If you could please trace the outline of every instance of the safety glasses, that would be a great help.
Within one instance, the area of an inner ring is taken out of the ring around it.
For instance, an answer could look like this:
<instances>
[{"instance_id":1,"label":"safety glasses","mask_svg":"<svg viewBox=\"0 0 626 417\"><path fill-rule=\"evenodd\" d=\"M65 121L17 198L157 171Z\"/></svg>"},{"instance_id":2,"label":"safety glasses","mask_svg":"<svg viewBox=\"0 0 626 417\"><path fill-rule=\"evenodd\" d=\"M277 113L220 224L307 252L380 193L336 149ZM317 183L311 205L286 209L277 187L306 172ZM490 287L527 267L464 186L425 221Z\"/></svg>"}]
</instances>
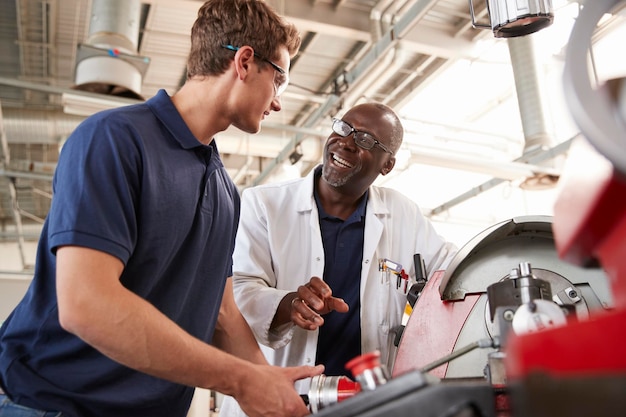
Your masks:
<instances>
[{"instance_id":1,"label":"safety glasses","mask_svg":"<svg viewBox=\"0 0 626 417\"><path fill-rule=\"evenodd\" d=\"M366 150L371 150L374 146L378 146L384 151L393 155L392 152L372 135L368 133L354 129L350 124L340 119L333 118L332 128L335 133L343 137L346 137L352 134L356 145Z\"/></svg>"},{"instance_id":2,"label":"safety glasses","mask_svg":"<svg viewBox=\"0 0 626 417\"><path fill-rule=\"evenodd\" d=\"M261 56L254 52L254 56L263 61L271 65L275 71L274 74L274 80L273 80L275 92L275 96L278 97L285 91L289 83L289 77L287 72L282 68L273 62L266 58ZM233 51L238 51L241 47L236 47L232 45L222 45L223 48Z\"/></svg>"}]
</instances>

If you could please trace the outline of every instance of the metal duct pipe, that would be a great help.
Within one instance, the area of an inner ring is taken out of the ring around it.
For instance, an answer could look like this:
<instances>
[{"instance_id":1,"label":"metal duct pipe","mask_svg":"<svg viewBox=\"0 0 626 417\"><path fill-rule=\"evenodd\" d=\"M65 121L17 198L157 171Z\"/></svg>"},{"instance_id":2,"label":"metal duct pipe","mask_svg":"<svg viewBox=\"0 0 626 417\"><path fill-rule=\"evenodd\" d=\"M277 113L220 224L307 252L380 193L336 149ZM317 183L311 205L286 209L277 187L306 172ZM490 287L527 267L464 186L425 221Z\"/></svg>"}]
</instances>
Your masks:
<instances>
[{"instance_id":1,"label":"metal duct pipe","mask_svg":"<svg viewBox=\"0 0 626 417\"><path fill-rule=\"evenodd\" d=\"M388 8L393 4L393 0L379 0L377 4L373 7L370 13L371 27L371 31L373 42L377 42L382 36L386 32L387 28L383 26L383 17L387 12Z\"/></svg>"},{"instance_id":2,"label":"metal duct pipe","mask_svg":"<svg viewBox=\"0 0 626 417\"><path fill-rule=\"evenodd\" d=\"M17 192L15 184L15 177L9 177L8 188L11 204L11 208L17 232L17 240L22 268L25 266L25 257L24 240L22 224L22 219L18 208L17 197ZM4 129L2 109L0 105L0 145L2 152L0 160L0 171L4 171L4 167L10 162L10 150L8 144L6 133Z\"/></svg>"},{"instance_id":3,"label":"metal duct pipe","mask_svg":"<svg viewBox=\"0 0 626 417\"><path fill-rule=\"evenodd\" d=\"M75 78L75 89L132 98L142 98L140 94L142 81L149 59L137 55L141 9L140 0L93 0L92 7L89 34L85 43L79 45Z\"/></svg>"},{"instance_id":4,"label":"metal duct pipe","mask_svg":"<svg viewBox=\"0 0 626 417\"><path fill-rule=\"evenodd\" d=\"M554 140L547 127L545 105L543 98L541 76L534 47L534 38L530 36L521 36L507 39L515 83L519 108L525 140L523 155L550 148L554 146ZM541 182L541 188L554 185L557 179L544 177L540 180L529 178L526 183L527 188L537 187ZM554 160L546 162L554 167Z\"/></svg>"},{"instance_id":5,"label":"metal duct pipe","mask_svg":"<svg viewBox=\"0 0 626 417\"><path fill-rule=\"evenodd\" d=\"M538 146L552 147L552 139L548 131L545 116L545 106L543 98L541 81L532 36L526 36L507 39L514 77L525 140L524 152Z\"/></svg>"},{"instance_id":6,"label":"metal duct pipe","mask_svg":"<svg viewBox=\"0 0 626 417\"><path fill-rule=\"evenodd\" d=\"M343 108L348 109L357 104L359 104L365 93L373 82L381 79L389 66L391 66L395 59L396 55L396 46L391 49L385 50L381 56L377 57L379 61L374 68L370 68L367 74L356 80L354 84L350 86L349 92L344 99Z\"/></svg>"},{"instance_id":7,"label":"metal duct pipe","mask_svg":"<svg viewBox=\"0 0 626 417\"><path fill-rule=\"evenodd\" d=\"M59 145L85 118L66 114L60 111L51 111L7 108L3 110L4 114L4 127L10 144L40 144Z\"/></svg>"}]
</instances>

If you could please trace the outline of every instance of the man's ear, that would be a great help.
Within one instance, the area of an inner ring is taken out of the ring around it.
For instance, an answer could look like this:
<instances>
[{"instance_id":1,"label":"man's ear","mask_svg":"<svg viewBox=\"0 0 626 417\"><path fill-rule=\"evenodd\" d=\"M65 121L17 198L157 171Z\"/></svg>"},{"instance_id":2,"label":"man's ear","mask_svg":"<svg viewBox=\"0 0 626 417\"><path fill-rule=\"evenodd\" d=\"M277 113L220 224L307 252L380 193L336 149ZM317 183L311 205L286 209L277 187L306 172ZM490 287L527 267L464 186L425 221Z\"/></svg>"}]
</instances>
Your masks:
<instances>
[{"instance_id":1,"label":"man's ear","mask_svg":"<svg viewBox=\"0 0 626 417\"><path fill-rule=\"evenodd\" d=\"M384 176L391 172L393 168L395 165L396 160L394 156L391 156L388 161L384 164L380 172L380 174Z\"/></svg>"},{"instance_id":2,"label":"man's ear","mask_svg":"<svg viewBox=\"0 0 626 417\"><path fill-rule=\"evenodd\" d=\"M244 80L250 70L251 63L254 59L254 50L249 46L241 46L235 54L234 60L235 68L237 72L239 79Z\"/></svg>"}]
</instances>

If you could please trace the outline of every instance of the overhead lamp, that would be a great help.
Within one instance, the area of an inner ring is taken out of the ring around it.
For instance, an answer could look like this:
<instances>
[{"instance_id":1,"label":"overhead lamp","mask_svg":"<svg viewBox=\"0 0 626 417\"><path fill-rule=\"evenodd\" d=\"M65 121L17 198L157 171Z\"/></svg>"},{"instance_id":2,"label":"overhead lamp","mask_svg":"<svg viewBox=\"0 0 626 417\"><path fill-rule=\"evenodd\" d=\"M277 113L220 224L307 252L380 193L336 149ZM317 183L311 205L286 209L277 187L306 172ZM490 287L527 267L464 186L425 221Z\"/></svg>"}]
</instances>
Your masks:
<instances>
[{"instance_id":1,"label":"overhead lamp","mask_svg":"<svg viewBox=\"0 0 626 417\"><path fill-rule=\"evenodd\" d=\"M471 20L474 28L487 28L492 30L496 38L504 38L524 36L538 31L553 24L554 15L551 0L485 0L487 9L490 19L490 25L480 24L475 21L475 17L473 4L473 0L469 0Z\"/></svg>"}]
</instances>

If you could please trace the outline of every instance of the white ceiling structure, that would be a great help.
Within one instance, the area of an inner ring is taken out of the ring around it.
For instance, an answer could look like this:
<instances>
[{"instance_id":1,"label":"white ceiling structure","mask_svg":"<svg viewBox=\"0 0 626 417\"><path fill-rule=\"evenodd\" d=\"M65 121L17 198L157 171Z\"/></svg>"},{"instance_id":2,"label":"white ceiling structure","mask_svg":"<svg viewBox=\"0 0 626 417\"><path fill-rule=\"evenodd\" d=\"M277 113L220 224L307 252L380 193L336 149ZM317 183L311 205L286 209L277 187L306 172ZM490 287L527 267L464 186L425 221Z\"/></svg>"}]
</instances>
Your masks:
<instances>
[{"instance_id":1,"label":"white ceiling structure","mask_svg":"<svg viewBox=\"0 0 626 417\"><path fill-rule=\"evenodd\" d=\"M267 118L257 136L230 129L216 137L225 165L240 189L271 181L304 175L320 161L322 148L330 130L330 117L340 115L356 103L378 100L395 108L407 129L395 170L377 183L398 189L416 201L444 236L460 245L488 226L511 217L530 214L551 214L559 176L570 144L579 134L563 99L561 78L565 44L580 7L576 1L553 1L555 16L553 25L532 35L515 38L495 38L490 30L473 28L468 0L275 0L267 2L300 29L303 40L300 52L291 63L291 84L282 97L282 111ZM137 102L133 99L74 89L76 70L95 16L92 11L93 0L0 0L0 90L2 146L0 172L0 242L16 246L17 269L29 270L35 258L24 249L35 244L51 198L50 181L62 143L80 121L97 110ZM162 88L172 95L183 84L190 29L201 2L181 0L141 0L136 59L143 72L140 95L147 99ZM615 67L615 51L600 42L611 37L624 18L616 12L603 22L594 43L598 45L594 59L610 70L601 75L607 78ZM473 0L475 20L489 24L485 1ZM289 161L292 154L302 154L298 162Z\"/></svg>"}]
</instances>

